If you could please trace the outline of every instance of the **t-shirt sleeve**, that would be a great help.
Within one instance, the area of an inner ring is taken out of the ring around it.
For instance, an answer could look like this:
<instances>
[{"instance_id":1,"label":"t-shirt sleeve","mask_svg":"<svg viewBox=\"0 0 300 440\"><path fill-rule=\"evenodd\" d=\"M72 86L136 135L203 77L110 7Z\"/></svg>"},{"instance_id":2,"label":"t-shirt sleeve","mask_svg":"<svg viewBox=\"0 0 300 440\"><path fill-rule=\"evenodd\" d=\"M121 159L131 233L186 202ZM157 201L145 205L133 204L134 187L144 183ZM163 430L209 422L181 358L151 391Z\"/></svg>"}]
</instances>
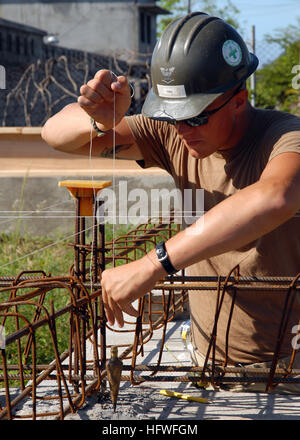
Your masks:
<instances>
[{"instance_id":1,"label":"t-shirt sleeve","mask_svg":"<svg viewBox=\"0 0 300 440\"><path fill-rule=\"evenodd\" d=\"M126 117L127 122L134 138L143 156L144 159L136 162L143 168L156 167L162 168L171 174L171 169L169 155L166 146L166 123L149 119L141 115L135 115Z\"/></svg>"},{"instance_id":2,"label":"t-shirt sleeve","mask_svg":"<svg viewBox=\"0 0 300 440\"><path fill-rule=\"evenodd\" d=\"M275 132L277 132L276 138L270 155L269 157L269 161L278 155L284 153L291 152L295 152L300 154L300 118L296 118L291 120L283 127L283 123L276 127Z\"/></svg>"}]
</instances>

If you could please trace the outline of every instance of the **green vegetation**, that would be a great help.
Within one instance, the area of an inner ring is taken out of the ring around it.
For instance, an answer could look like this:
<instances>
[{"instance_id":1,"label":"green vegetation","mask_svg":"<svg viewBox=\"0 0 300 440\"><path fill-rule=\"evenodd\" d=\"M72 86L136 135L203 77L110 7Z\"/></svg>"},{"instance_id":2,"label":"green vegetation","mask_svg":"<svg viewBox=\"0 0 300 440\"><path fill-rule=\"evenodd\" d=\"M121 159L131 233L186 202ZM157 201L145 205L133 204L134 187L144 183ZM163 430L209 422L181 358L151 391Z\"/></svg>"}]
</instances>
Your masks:
<instances>
[{"instance_id":1,"label":"green vegetation","mask_svg":"<svg viewBox=\"0 0 300 440\"><path fill-rule=\"evenodd\" d=\"M73 251L71 247L66 245L66 241L58 237L56 246L51 246L53 239L46 237L32 237L28 235L22 236L16 231L11 234L0 234L0 245L1 249L0 258L0 277L16 276L22 271L33 271L37 270L45 272L47 274L64 275L68 273L73 260ZM48 363L54 359L54 352L52 344L50 341L50 333L47 326L43 326L36 331L37 349L37 362L41 364ZM70 298L63 289L55 289L46 293L44 305L49 313L51 309L50 303L52 300L56 311L60 309L70 302ZM62 353L68 346L68 341L69 329L68 314L57 319L57 336L59 349ZM21 328L27 325L25 319L17 319L13 316L7 318L4 324L6 336L16 331L17 327ZM18 347L16 341L6 347L7 360L8 364L18 364ZM18 306L18 312L28 320L32 321L37 306L27 304ZM22 359L23 363L31 363L31 351L26 359L24 355L24 351L27 338L22 338L22 345L21 350L23 354ZM9 298L10 291L0 292L0 302L3 303ZM17 295L19 296L33 289L19 289ZM43 310L40 316L45 318L45 313ZM14 312L16 308L10 308L9 312ZM39 276L39 274L34 274L34 276ZM34 298L32 301L38 301ZM2 324L3 317L1 317Z\"/></svg>"},{"instance_id":2,"label":"green vegetation","mask_svg":"<svg viewBox=\"0 0 300 440\"><path fill-rule=\"evenodd\" d=\"M62 275L68 273L73 260L73 251L71 247L66 245L67 241L60 237L55 239L48 237L33 237L27 234L23 236L14 233L10 234L1 233L0 238L0 244L1 248L0 259L0 272L1 276L15 276L22 270L30 271L35 270L39 270L44 271L48 274ZM52 246L53 242L58 242L56 245Z\"/></svg>"},{"instance_id":3,"label":"green vegetation","mask_svg":"<svg viewBox=\"0 0 300 440\"><path fill-rule=\"evenodd\" d=\"M0 277L15 277L22 271L38 271L45 272L46 275L58 276L69 275L74 259L74 252L72 246L67 245L74 240L66 239L62 236L52 237L33 237L27 234L22 237L19 233L19 225L13 234L0 234L0 245L1 249L0 258ZM54 352L51 340L51 335L48 326L43 326L36 330L37 350L37 363L42 364L47 364L54 359ZM46 293L43 305L49 313L51 310L51 303L52 301L56 312L71 302L70 295L66 289L54 289ZM56 328L59 352L61 353L67 349L69 344L69 314L67 313L56 319ZM6 319L4 325L6 336L16 331L17 327L21 328L27 325L25 319L20 319L17 321L16 317L11 316ZM6 347L7 360L8 364L18 364L18 347L16 341ZM36 309L35 305L26 304L18 306L18 313L31 322L33 319ZM23 362L31 363L31 351L27 358L23 355L27 339L22 337L22 358ZM0 302L2 303L9 299L10 291L0 292ZM32 288L18 290L17 296L28 293ZM108 239L111 239L112 230L108 227ZM39 276L39 274L32 274L28 273L23 276ZM45 311L42 310L40 317L46 317ZM14 312L15 308L10 308L10 312ZM31 301L38 302L36 298ZM2 324L3 316L0 321Z\"/></svg>"},{"instance_id":4,"label":"green vegetation","mask_svg":"<svg viewBox=\"0 0 300 440\"><path fill-rule=\"evenodd\" d=\"M281 50L281 55L269 64L259 67L256 73L256 106L263 108L274 108L299 115L300 97L299 88L293 87L292 81L300 71L294 68L300 64L300 17L298 17L298 25L291 25L286 28L280 28L275 31L273 35L265 35L266 49L270 43L277 44ZM161 16L158 25L158 37L171 21L184 15L187 14L189 6L191 11L202 11L222 18L233 26L243 35L245 30L240 21L239 10L235 5L233 1L228 0L222 8L218 4L218 0L186 0L183 2L179 0L160 0L159 6L170 11L171 15L165 16ZM247 83L250 94L251 93L249 79ZM300 84L299 78L297 84Z\"/></svg>"},{"instance_id":5,"label":"green vegetation","mask_svg":"<svg viewBox=\"0 0 300 440\"><path fill-rule=\"evenodd\" d=\"M283 53L273 62L263 67L257 71L257 79L256 106L264 108L275 108L283 111L300 114L297 106L299 99L299 90L293 88L292 83L293 77L297 74L292 72L293 67L299 64L299 59L300 43L294 42L284 48Z\"/></svg>"},{"instance_id":6,"label":"green vegetation","mask_svg":"<svg viewBox=\"0 0 300 440\"><path fill-rule=\"evenodd\" d=\"M43 271L48 275L56 276L69 275L74 259L73 247L67 245L72 239L60 236L54 237L34 237L28 235L21 236L18 232L0 235L0 277L16 276L22 271ZM48 326L41 326L35 333L37 344L37 364L47 364L54 359L54 351ZM71 298L67 289L54 289L47 292L43 304L49 313L51 310L51 301L56 311L70 303ZM65 351L69 345L70 314L67 313L56 319L56 327L59 353ZM1 315L0 323L4 324L6 336L27 325L26 320L21 318L17 320L15 316L9 316L4 323ZM18 364L18 346L16 341L6 346L7 365ZM141 244L134 249L129 256L131 260L139 257L154 247L154 240L149 240L145 245ZM18 306L18 313L22 315L32 323L36 309L36 305L25 304ZM28 337L23 337L21 343L22 362L29 365L32 361L31 350L26 357L24 351ZM128 229L136 229L132 227L122 226L115 227L114 234L115 238L128 233ZM112 241L113 231L111 225L106 225L106 242ZM0 303L4 302L9 298L10 290L0 293ZM131 261L125 258L115 259L116 266ZM17 296L27 293L33 289L18 289ZM159 239L168 238L168 230L163 230ZM143 227L137 235L144 235ZM41 317L46 317L45 311L41 311ZM123 249L124 241L118 245ZM87 237L87 242L91 242L91 237ZM151 229L154 225L149 225L147 229ZM16 310L10 307L10 313ZM114 245L117 251L118 242ZM136 236L134 232L131 242ZM108 251L107 258L112 254ZM172 229L178 227L174 225ZM37 301L36 297L33 301Z\"/></svg>"},{"instance_id":7,"label":"green vegetation","mask_svg":"<svg viewBox=\"0 0 300 440\"><path fill-rule=\"evenodd\" d=\"M190 0L190 7L192 12L196 11L200 11L205 12L212 15L217 16L222 18L237 29L239 29L239 22L238 17L239 11L238 9L231 0L227 0L223 7L218 7L218 0L196 0L194 1ZM162 32L171 21L184 15L188 13L188 7L189 3L188 0L184 2L180 0L160 0L158 4L161 7L170 11L172 15L163 16L162 15L158 23L158 36L160 36Z\"/></svg>"},{"instance_id":8,"label":"green vegetation","mask_svg":"<svg viewBox=\"0 0 300 440\"><path fill-rule=\"evenodd\" d=\"M257 106L268 108L276 108L283 111L299 114L299 104L300 100L299 89L294 88L292 82L297 73L293 69L300 64L300 16L298 19L299 26L292 25L287 28L280 28L275 31L273 35L266 34L265 39L266 43L272 43L278 45L282 52L280 56L276 58L273 62L266 65L259 69L257 73L257 91L256 96Z\"/></svg>"}]
</instances>

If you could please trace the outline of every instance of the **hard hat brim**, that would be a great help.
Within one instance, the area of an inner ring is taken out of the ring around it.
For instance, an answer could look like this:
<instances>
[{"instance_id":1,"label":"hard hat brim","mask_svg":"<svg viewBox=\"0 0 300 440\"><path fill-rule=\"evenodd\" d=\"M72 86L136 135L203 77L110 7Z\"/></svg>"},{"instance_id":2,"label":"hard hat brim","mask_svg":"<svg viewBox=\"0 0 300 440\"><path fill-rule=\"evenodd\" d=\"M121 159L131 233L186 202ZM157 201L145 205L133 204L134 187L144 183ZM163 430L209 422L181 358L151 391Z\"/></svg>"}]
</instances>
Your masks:
<instances>
[{"instance_id":1,"label":"hard hat brim","mask_svg":"<svg viewBox=\"0 0 300 440\"><path fill-rule=\"evenodd\" d=\"M208 106L215 100L225 92L218 93L200 94L195 94L182 98L174 99L162 98L156 95L153 89L151 88L146 98L142 108L142 114L147 117L154 119L170 121L175 120L179 121L197 116Z\"/></svg>"},{"instance_id":2,"label":"hard hat brim","mask_svg":"<svg viewBox=\"0 0 300 440\"><path fill-rule=\"evenodd\" d=\"M250 62L245 73L244 71L241 76L234 79L230 82L215 89L209 93L194 93L182 98L175 98L161 97L156 94L153 88L151 88L145 99L142 109L142 113L143 115L153 119L174 121L174 119L178 121L194 117L198 115L216 99L227 91L236 86L244 81L256 70L259 63L258 59L255 54L250 53Z\"/></svg>"}]
</instances>

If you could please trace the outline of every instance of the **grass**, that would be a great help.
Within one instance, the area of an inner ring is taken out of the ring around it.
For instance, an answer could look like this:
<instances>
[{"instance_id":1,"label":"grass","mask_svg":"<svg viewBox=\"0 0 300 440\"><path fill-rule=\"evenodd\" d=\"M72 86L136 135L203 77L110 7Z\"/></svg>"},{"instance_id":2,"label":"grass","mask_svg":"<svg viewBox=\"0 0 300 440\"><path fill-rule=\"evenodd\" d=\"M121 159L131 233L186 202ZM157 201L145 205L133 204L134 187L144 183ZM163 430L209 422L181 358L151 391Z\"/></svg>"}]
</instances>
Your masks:
<instances>
[{"instance_id":1,"label":"grass","mask_svg":"<svg viewBox=\"0 0 300 440\"><path fill-rule=\"evenodd\" d=\"M1 277L18 275L22 270L31 271L39 270L44 271L48 275L67 275L73 260L73 250L70 246L66 246L66 241L62 240L62 237L56 237L55 241L59 242L54 246L50 246L53 242L53 238L49 237L34 237L27 235L23 236L15 232L11 234L6 234L2 233L0 236L0 275ZM37 363L41 364L50 362L54 357L54 353L52 345L50 342L50 333L47 326L43 326L36 331L37 349ZM69 317L65 315L57 319L57 338L60 351L64 351L68 346L69 323L68 322ZM56 310L60 309L69 302L69 297L63 293L61 289L54 289L46 294L44 305L49 312L50 310L50 301L53 301ZM23 319L19 319L18 323L16 317L8 317L4 324L6 336L14 332L19 324L21 329L27 322ZM6 353L8 365L18 363L18 347L16 341L6 347ZM29 304L18 306L18 312L30 321L33 319L34 314L36 307ZM9 291L0 292L0 302L5 302L9 296ZM22 352L24 349L27 338L21 338ZM19 289L18 296L28 292L28 289ZM31 354L26 361L31 363ZM14 312L14 308L10 308L10 312ZM25 362L24 356L22 361Z\"/></svg>"},{"instance_id":2,"label":"grass","mask_svg":"<svg viewBox=\"0 0 300 440\"><path fill-rule=\"evenodd\" d=\"M74 261L74 252L73 247L66 244L74 241L74 237L70 232L67 237L60 234L53 236L33 236L26 231L23 220L16 215L17 219L13 233L0 233L0 277L15 277L23 271L42 271L49 275L56 276L69 275L71 267ZM43 326L35 331L37 347L37 364L49 364L54 358L54 350L50 340L51 336L47 326ZM32 321L36 309L34 305L24 304L26 305L18 305L18 314L22 314L24 318L9 316L3 322L3 316L0 316L0 322L4 327L6 336L15 332L17 328L21 328L27 325L26 320ZM70 314L68 313L56 319L56 327L59 353L65 351L69 345ZM66 293L66 289L54 289L46 293L44 305L49 312L53 301L56 312L70 302L70 295ZM27 338L22 337L20 351L17 342L7 345L5 350L8 366L18 363L18 352L21 351L23 364L32 362L31 353L25 358L24 351ZM132 225L115 226L114 230L110 224L105 226L105 237L107 242L123 234L127 233L129 229L135 229ZM24 192L28 175L23 182L16 212L23 212L24 200ZM153 248L154 244L150 242L141 250L136 250L131 254L131 258L140 258L146 250ZM10 291L0 292L0 304L9 299ZM116 260L116 265L127 263L126 259ZM27 293L29 289L19 289L17 295ZM10 380L10 386L19 386L14 380ZM90 229L86 238L87 242L91 241ZM167 234L163 233L161 237L168 238ZM12 306L9 311L14 312L15 310ZM0 388L4 383L0 381Z\"/></svg>"},{"instance_id":3,"label":"grass","mask_svg":"<svg viewBox=\"0 0 300 440\"><path fill-rule=\"evenodd\" d=\"M74 260L74 252L72 246L66 245L75 239L69 236L67 240L62 236L51 237L31 236L26 233L23 237L16 230L13 234L0 234L0 277L16 277L22 271L43 271L47 275L58 276L69 275L71 266ZM52 345L50 342L51 335L47 326L43 326L36 331L37 345L37 363L48 363L54 359L54 353ZM44 305L49 312L50 310L50 302L52 301L56 310L61 309L70 302L70 296L65 289L54 289L46 293ZM69 314L67 313L56 320L57 337L58 341L59 351L62 352L68 348L69 342ZM17 363L18 353L17 343L11 343L6 348L6 352L8 364L13 364ZM27 320L32 321L36 307L27 304L18 306L18 313L22 314ZM16 331L17 321L15 317L8 317L4 324L6 336ZM0 303L5 302L9 297L10 291L0 292ZM107 240L111 239L112 233L111 228L107 228ZM17 295L28 293L29 289L19 289ZM19 319L19 324L20 328L26 325L26 320ZM22 343L22 349L24 349L26 337ZM3 317L0 317L1 324ZM88 242L91 239L87 237ZM31 361L29 356L28 362ZM11 307L10 311L14 311Z\"/></svg>"},{"instance_id":4,"label":"grass","mask_svg":"<svg viewBox=\"0 0 300 440\"><path fill-rule=\"evenodd\" d=\"M0 234L0 277L15 276L22 271L43 271L48 275L57 276L69 274L74 260L74 252L72 247L66 244L74 241L74 237L69 234L68 238L58 235L54 237L33 236L26 234L20 235L19 228L14 233L6 234ZM54 351L50 340L51 336L47 326L43 326L36 331L37 349L37 364L47 364L54 359ZM56 326L59 352L61 353L67 349L69 344L69 320L70 316L68 313L56 319ZM70 302L70 298L65 289L54 289L46 294L44 305L50 312L50 301L52 301L57 311ZM18 347L16 342L6 346L6 352L8 365L18 363ZM35 307L27 304L18 306L18 312L30 321L33 319ZM6 336L14 332L18 324L15 316L7 318L4 324ZM111 241L113 234L112 225L106 225L106 241ZM115 229L115 237L127 233L129 228L126 226ZM9 296L9 291L0 292L0 303L5 302ZM23 362L31 363L31 353L26 360L23 353L22 358ZM142 250L135 252L135 257L139 259L143 254ZM22 338L22 352L24 352L25 345L27 338ZM20 328L26 325L25 320L19 319ZM146 247L147 251L153 248L153 243L149 242ZM115 264L124 264L126 260L119 259ZM26 293L25 289L20 289L17 296ZM161 238L167 238L166 232L163 232ZM92 239L87 235L87 243ZM0 323L3 323L2 318L0 316ZM12 380L10 383L16 384Z\"/></svg>"}]
</instances>

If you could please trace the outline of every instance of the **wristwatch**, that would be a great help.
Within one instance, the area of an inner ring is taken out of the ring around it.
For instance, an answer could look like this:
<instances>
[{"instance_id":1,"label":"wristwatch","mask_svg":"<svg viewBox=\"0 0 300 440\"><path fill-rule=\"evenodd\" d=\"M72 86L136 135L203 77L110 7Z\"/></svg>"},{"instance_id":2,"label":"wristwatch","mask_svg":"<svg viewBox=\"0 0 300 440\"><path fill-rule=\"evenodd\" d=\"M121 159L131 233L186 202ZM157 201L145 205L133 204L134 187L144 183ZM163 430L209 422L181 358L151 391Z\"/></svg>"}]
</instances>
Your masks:
<instances>
[{"instance_id":1,"label":"wristwatch","mask_svg":"<svg viewBox=\"0 0 300 440\"><path fill-rule=\"evenodd\" d=\"M175 269L171 262L170 262L166 248L164 242L161 242L156 245L156 252L158 259L158 260L162 265L168 274L171 275L177 272L177 269Z\"/></svg>"},{"instance_id":2,"label":"wristwatch","mask_svg":"<svg viewBox=\"0 0 300 440\"><path fill-rule=\"evenodd\" d=\"M93 118L90 118L91 123L93 128L97 131L97 137L105 136L104 135L108 132L105 132L101 130L100 130L95 121Z\"/></svg>"}]
</instances>

